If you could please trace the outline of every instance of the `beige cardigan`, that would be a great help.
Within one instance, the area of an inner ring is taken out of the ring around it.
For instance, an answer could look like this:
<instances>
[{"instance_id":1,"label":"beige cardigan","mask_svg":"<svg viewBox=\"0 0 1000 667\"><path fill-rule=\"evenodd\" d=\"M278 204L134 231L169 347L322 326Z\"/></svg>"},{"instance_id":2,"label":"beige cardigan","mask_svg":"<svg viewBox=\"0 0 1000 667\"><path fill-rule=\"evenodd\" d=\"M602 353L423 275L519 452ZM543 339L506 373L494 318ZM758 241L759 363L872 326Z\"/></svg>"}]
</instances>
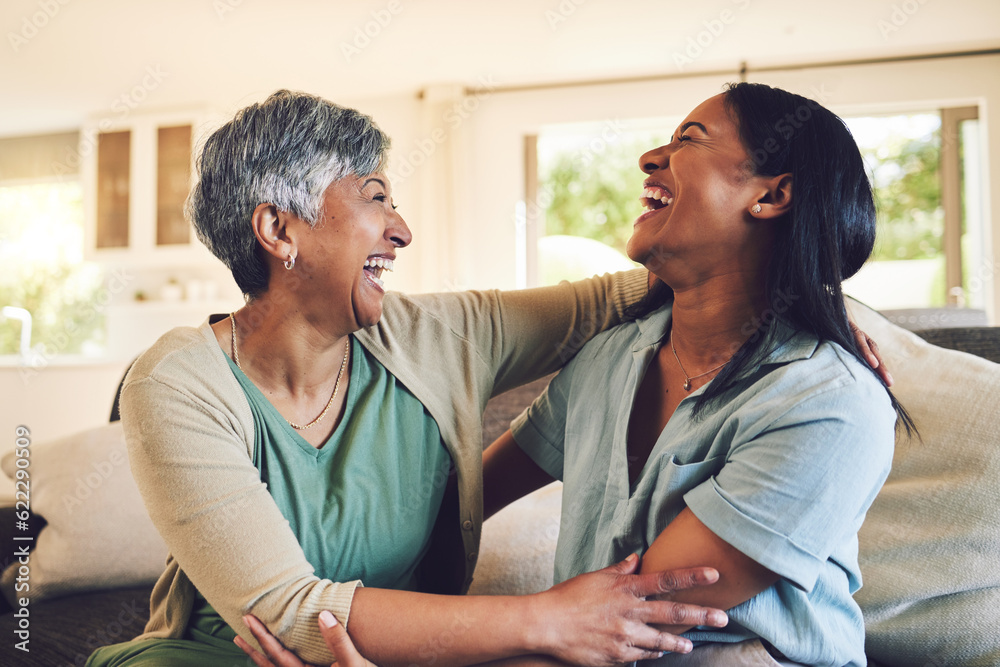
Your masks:
<instances>
[{"instance_id":1,"label":"beige cardigan","mask_svg":"<svg viewBox=\"0 0 1000 667\"><path fill-rule=\"evenodd\" d=\"M256 646L240 617L248 612L257 615L283 644L308 662L328 664L333 660L318 630L317 615L326 608L347 625L352 596L360 581L340 583L318 578L251 461L254 430L250 407L207 321L199 328L178 328L166 334L136 361L126 380L121 397L121 410L132 470L153 521L171 551L166 568L152 592L150 619L141 638L181 638L188 624L196 587L227 623ZM409 297L394 293L386 295L380 323L356 333L358 340L423 403L437 423L457 470L458 515L443 523L457 548L459 533L464 550L443 548L464 561L464 581L453 592L463 592L472 581L482 526L481 419L487 400L492 396L558 369L594 334L619 322L624 309L646 293L646 271L639 270L555 287L511 292L467 292Z\"/></svg>"}]
</instances>

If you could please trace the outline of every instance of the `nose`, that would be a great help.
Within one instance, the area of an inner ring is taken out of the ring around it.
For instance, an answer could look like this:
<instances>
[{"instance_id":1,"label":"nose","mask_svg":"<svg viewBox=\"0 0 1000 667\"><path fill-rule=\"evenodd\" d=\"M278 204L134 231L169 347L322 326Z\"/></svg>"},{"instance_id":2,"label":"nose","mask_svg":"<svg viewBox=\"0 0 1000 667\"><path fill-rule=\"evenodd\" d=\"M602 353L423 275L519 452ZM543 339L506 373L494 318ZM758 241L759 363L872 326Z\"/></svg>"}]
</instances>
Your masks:
<instances>
[{"instance_id":1,"label":"nose","mask_svg":"<svg viewBox=\"0 0 1000 667\"><path fill-rule=\"evenodd\" d=\"M385 238L391 242L394 247L400 248L408 246L412 240L412 234L403 218L397 213L393 212L390 222L385 231Z\"/></svg>"},{"instance_id":2,"label":"nose","mask_svg":"<svg viewBox=\"0 0 1000 667\"><path fill-rule=\"evenodd\" d=\"M645 174L651 174L657 170L666 168L669 164L670 150L668 145L664 145L649 151L640 156L639 162L640 168Z\"/></svg>"}]
</instances>

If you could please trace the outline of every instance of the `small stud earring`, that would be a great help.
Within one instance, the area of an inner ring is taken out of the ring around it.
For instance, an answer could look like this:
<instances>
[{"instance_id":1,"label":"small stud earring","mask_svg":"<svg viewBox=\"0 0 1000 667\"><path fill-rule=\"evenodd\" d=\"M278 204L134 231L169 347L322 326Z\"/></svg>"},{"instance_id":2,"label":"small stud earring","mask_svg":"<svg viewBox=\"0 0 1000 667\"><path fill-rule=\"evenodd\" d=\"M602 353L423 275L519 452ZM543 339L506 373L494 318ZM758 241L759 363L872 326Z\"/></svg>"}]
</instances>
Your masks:
<instances>
[{"instance_id":1,"label":"small stud earring","mask_svg":"<svg viewBox=\"0 0 1000 667\"><path fill-rule=\"evenodd\" d=\"M754 204L750 209L753 214L758 214L762 211L762 207L759 203L758 204Z\"/></svg>"},{"instance_id":2,"label":"small stud earring","mask_svg":"<svg viewBox=\"0 0 1000 667\"><path fill-rule=\"evenodd\" d=\"M284 266L286 270L290 270L294 268L295 262L295 257L289 254L289 259L284 262Z\"/></svg>"}]
</instances>

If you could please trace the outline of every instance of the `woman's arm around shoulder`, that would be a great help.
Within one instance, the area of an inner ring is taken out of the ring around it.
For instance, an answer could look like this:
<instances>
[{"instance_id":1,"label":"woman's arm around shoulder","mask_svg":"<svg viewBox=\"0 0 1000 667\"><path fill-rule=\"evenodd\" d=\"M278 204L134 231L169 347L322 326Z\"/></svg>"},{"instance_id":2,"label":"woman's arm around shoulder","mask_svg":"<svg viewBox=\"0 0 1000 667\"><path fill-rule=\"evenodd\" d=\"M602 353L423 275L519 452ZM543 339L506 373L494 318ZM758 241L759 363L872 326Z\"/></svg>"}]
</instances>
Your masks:
<instances>
[{"instance_id":1,"label":"woman's arm around shoulder","mask_svg":"<svg viewBox=\"0 0 1000 667\"><path fill-rule=\"evenodd\" d=\"M643 297L647 293L648 273L643 268L554 286L510 291L473 291L401 297L399 302L386 306L387 326L396 328L397 324L421 328L420 319L427 316L429 328L440 327L473 346L476 355L485 361L495 377L494 395L560 369L593 336L621 322L627 308ZM410 341L415 344L436 339L425 331L410 331ZM399 318L392 310L400 308Z\"/></svg>"}]
</instances>

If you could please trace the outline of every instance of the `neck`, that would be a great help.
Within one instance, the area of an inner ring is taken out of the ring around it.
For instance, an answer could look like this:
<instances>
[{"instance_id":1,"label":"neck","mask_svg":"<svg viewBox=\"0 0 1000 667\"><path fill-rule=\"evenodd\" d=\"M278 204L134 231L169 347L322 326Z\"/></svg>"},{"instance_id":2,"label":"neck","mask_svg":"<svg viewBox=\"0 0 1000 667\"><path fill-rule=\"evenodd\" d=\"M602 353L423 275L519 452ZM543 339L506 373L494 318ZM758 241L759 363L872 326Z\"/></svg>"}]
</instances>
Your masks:
<instances>
[{"instance_id":1,"label":"neck","mask_svg":"<svg viewBox=\"0 0 1000 667\"><path fill-rule=\"evenodd\" d=\"M714 277L692 286L674 290L671 336L673 344L687 371L692 375L728 361L756 330L767 308L763 285L756 275L734 273Z\"/></svg>"},{"instance_id":2,"label":"neck","mask_svg":"<svg viewBox=\"0 0 1000 667\"><path fill-rule=\"evenodd\" d=\"M242 369L252 375L255 381L271 389L286 392L292 396L304 396L329 390L330 378L335 377L344 359L349 331L332 331L329 322L309 315L294 300L265 293L236 312L236 338Z\"/></svg>"}]
</instances>

